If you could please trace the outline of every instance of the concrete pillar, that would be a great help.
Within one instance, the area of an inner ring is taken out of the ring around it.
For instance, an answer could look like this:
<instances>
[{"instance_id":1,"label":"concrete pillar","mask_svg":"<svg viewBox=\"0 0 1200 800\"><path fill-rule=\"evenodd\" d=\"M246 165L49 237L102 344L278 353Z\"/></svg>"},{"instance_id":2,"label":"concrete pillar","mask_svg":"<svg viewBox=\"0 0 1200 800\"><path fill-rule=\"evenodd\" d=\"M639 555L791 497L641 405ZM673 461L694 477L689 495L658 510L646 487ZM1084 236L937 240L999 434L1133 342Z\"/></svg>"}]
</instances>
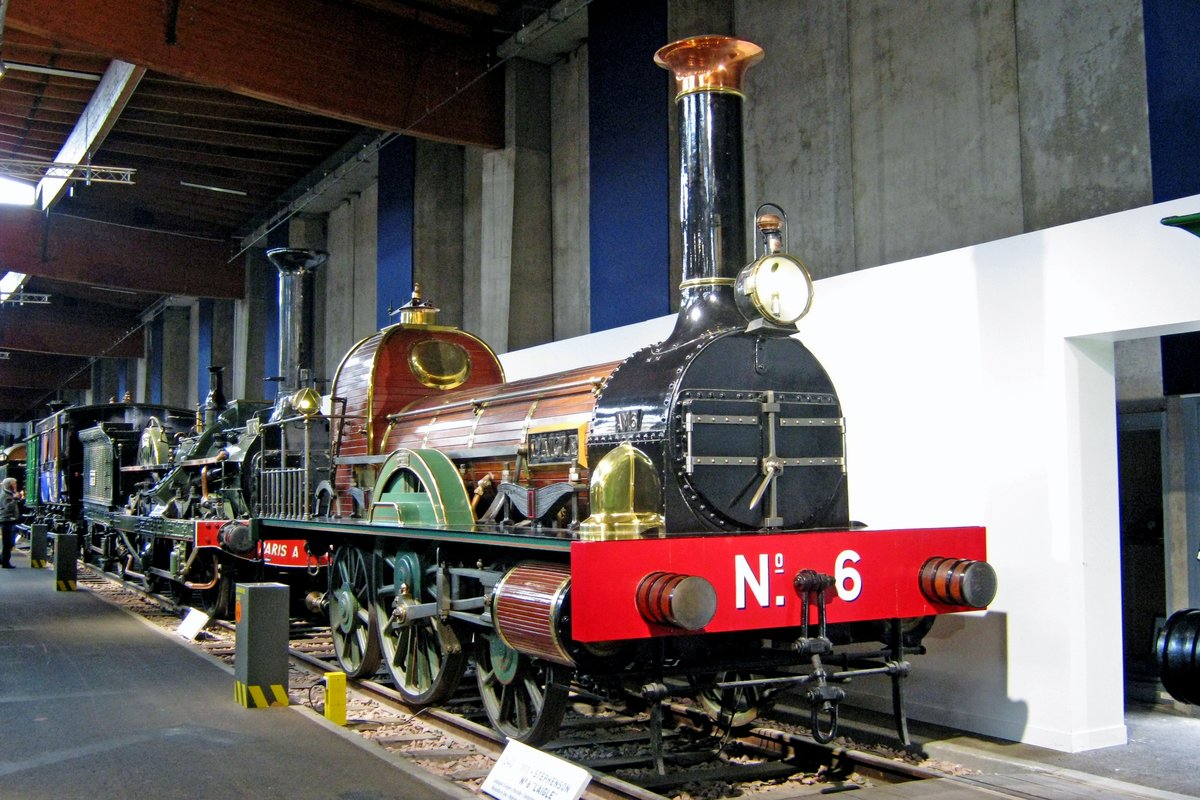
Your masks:
<instances>
[{"instance_id":1,"label":"concrete pillar","mask_svg":"<svg viewBox=\"0 0 1200 800\"><path fill-rule=\"evenodd\" d=\"M553 338L553 319L546 311L552 306L552 247L546 232L553 228L550 197L549 116L549 67L517 58L506 65L506 148L483 154L481 168L481 209L480 334L499 352L546 342Z\"/></svg>"},{"instance_id":2,"label":"concrete pillar","mask_svg":"<svg viewBox=\"0 0 1200 800\"><path fill-rule=\"evenodd\" d=\"M1053 3L1016 2L1016 50L1019 55L1021 162L1025 230L1036 230L1152 203L1152 190L1145 52L1143 38L1142 0L1112 0L1102 3L1067 0Z\"/></svg>"},{"instance_id":3,"label":"concrete pillar","mask_svg":"<svg viewBox=\"0 0 1200 800\"><path fill-rule=\"evenodd\" d=\"M848 3L853 134L845 144L852 148L855 243L858 267L873 266L1021 233L1022 229L1017 81L1014 58L1012 5L939 0L931 2L893 4L884 2ZM815 81L821 74L809 72L806 78Z\"/></svg>"},{"instance_id":4,"label":"concrete pillar","mask_svg":"<svg viewBox=\"0 0 1200 800\"><path fill-rule=\"evenodd\" d=\"M515 151L510 148L483 153L480 166L480 201L481 209L480 232L480 266L478 277L480 310L478 334L498 352L509 351L510 291L513 283L511 274L512 252L513 205L515 200Z\"/></svg>"},{"instance_id":5,"label":"concrete pillar","mask_svg":"<svg viewBox=\"0 0 1200 800\"><path fill-rule=\"evenodd\" d=\"M237 351L235 361L238 365L234 372L236 377L226 395L235 398L260 399L266 397L264 352L268 293L277 293L277 280L274 275L275 270L265 256L265 248L255 247L248 250L245 257L246 267L246 297L235 304L235 336Z\"/></svg>"},{"instance_id":6,"label":"concrete pillar","mask_svg":"<svg viewBox=\"0 0 1200 800\"><path fill-rule=\"evenodd\" d=\"M588 49L585 43L550 67L551 93L552 100L550 134L553 231L553 337L558 340L590 333L590 267L588 95Z\"/></svg>"},{"instance_id":7,"label":"concrete pillar","mask_svg":"<svg viewBox=\"0 0 1200 800\"><path fill-rule=\"evenodd\" d=\"M226 367L226 396L231 399L242 397L231 393L229 381L233 371L233 335L234 301L230 300L214 300L212 308L211 348L212 360L212 365L220 365ZM205 367L209 365L199 365Z\"/></svg>"},{"instance_id":8,"label":"concrete pillar","mask_svg":"<svg viewBox=\"0 0 1200 800\"><path fill-rule=\"evenodd\" d=\"M119 359L99 358L92 366L92 393L95 403L108 403L115 398L118 402L121 398L118 391L118 373Z\"/></svg>"},{"instance_id":9,"label":"concrete pillar","mask_svg":"<svg viewBox=\"0 0 1200 800\"><path fill-rule=\"evenodd\" d=\"M195 408L196 402L192 394L195 390L191 356L191 316L190 307L171 306L163 311L162 400L164 404L189 408Z\"/></svg>"},{"instance_id":10,"label":"concrete pillar","mask_svg":"<svg viewBox=\"0 0 1200 800\"><path fill-rule=\"evenodd\" d=\"M321 269L325 270L324 319L318 318L317 325L324 327L324 364L330 378L345 353L357 342L378 329L376 276L377 240L377 186L373 185L362 192L347 198L328 215L327 242L330 258Z\"/></svg>"},{"instance_id":11,"label":"concrete pillar","mask_svg":"<svg viewBox=\"0 0 1200 800\"><path fill-rule=\"evenodd\" d=\"M480 336L495 347L484 328L482 291L483 253L483 215L484 211L483 180L485 151L471 146L464 149L463 180L463 220L462 224L463 246L463 310L462 329Z\"/></svg>"},{"instance_id":12,"label":"concrete pillar","mask_svg":"<svg viewBox=\"0 0 1200 800\"><path fill-rule=\"evenodd\" d=\"M464 212L464 147L421 140L416 140L415 145L413 280L422 285L425 298L433 302L441 309L438 319L439 324L459 326L463 324L464 239L457 234ZM406 303L408 298L397 298L396 306Z\"/></svg>"}]
</instances>

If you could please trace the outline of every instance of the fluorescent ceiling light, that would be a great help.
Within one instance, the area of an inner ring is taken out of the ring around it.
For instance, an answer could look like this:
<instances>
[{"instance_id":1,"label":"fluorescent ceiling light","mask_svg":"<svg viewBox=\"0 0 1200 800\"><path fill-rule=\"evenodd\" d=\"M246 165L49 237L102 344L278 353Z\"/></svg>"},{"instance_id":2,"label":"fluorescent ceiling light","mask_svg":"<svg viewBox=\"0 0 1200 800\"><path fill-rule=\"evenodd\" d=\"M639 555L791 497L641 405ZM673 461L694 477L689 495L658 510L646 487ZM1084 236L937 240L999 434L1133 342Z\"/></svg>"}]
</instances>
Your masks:
<instances>
[{"instance_id":1,"label":"fluorescent ceiling light","mask_svg":"<svg viewBox=\"0 0 1200 800\"><path fill-rule=\"evenodd\" d=\"M11 295L19 290L26 278L26 274L8 271L0 280L0 302L4 302L8 300Z\"/></svg>"},{"instance_id":2,"label":"fluorescent ceiling light","mask_svg":"<svg viewBox=\"0 0 1200 800\"><path fill-rule=\"evenodd\" d=\"M242 190L219 187L211 185L200 184L181 180L180 185L185 187L199 189L221 193L231 194L241 196L246 196L247 192Z\"/></svg>"},{"instance_id":3,"label":"fluorescent ceiling light","mask_svg":"<svg viewBox=\"0 0 1200 800\"><path fill-rule=\"evenodd\" d=\"M6 177L0 176L0 203L16 205L34 206L34 185Z\"/></svg>"}]
</instances>

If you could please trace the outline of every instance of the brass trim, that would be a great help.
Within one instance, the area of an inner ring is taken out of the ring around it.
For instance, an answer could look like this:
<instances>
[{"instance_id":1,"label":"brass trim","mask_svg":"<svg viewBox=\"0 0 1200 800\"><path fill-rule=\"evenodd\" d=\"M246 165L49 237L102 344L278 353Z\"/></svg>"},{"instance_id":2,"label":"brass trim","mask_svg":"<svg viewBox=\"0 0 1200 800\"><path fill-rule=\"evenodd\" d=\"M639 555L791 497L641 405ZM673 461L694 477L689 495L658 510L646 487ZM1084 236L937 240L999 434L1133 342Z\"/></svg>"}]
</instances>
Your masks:
<instances>
[{"instance_id":1,"label":"brass trim","mask_svg":"<svg viewBox=\"0 0 1200 800\"><path fill-rule=\"evenodd\" d=\"M534 398L527 412L524 422L520 438L523 447L527 447L528 441L528 436L533 418L541 398L541 396Z\"/></svg>"},{"instance_id":2,"label":"brass trim","mask_svg":"<svg viewBox=\"0 0 1200 800\"><path fill-rule=\"evenodd\" d=\"M453 326L437 325L416 325L397 323L382 329L386 331L394 328L399 329L426 332L437 332L454 333L472 340L481 346L483 350L489 354L499 370L500 383L507 382L503 366L498 357L495 350L486 342L474 334Z\"/></svg>"},{"instance_id":3,"label":"brass trim","mask_svg":"<svg viewBox=\"0 0 1200 800\"><path fill-rule=\"evenodd\" d=\"M429 337L412 341L409 345L407 360L410 371L423 386L440 391L449 391L460 387L469 380L472 370L471 358L466 348L457 342L440 338ZM453 371L442 374L435 373L427 362L426 351L431 349L436 350L444 349L454 353L454 358L460 360L461 364Z\"/></svg>"},{"instance_id":4,"label":"brass trim","mask_svg":"<svg viewBox=\"0 0 1200 800\"><path fill-rule=\"evenodd\" d=\"M602 457L590 474L589 496L591 515L581 523L579 530L580 540L587 541L638 538L664 526L664 517L660 510L663 494L661 481L649 456L628 442L623 442Z\"/></svg>"},{"instance_id":5,"label":"brass trim","mask_svg":"<svg viewBox=\"0 0 1200 800\"><path fill-rule=\"evenodd\" d=\"M746 95L743 91L727 88L698 87L680 91L678 91L675 98L675 102L679 102L683 98L688 95L705 93L716 94L726 94L745 99Z\"/></svg>"},{"instance_id":6,"label":"brass trim","mask_svg":"<svg viewBox=\"0 0 1200 800\"><path fill-rule=\"evenodd\" d=\"M582 380L548 386L540 385L517 391L496 394L481 398L474 397L467 399L444 403L435 407L439 412L455 410L470 406L477 409L489 407L489 405L529 397L544 398L555 397L582 386L591 385L596 386L605 379L599 378L590 378ZM392 419L398 420L411 416L426 413L433 408L411 408L423 399L414 402L404 409L388 416Z\"/></svg>"},{"instance_id":7,"label":"brass trim","mask_svg":"<svg viewBox=\"0 0 1200 800\"><path fill-rule=\"evenodd\" d=\"M680 283L678 288L681 290L700 287L715 287L726 286L733 287L736 283L736 278L720 277L707 277L705 278L694 278L686 280Z\"/></svg>"},{"instance_id":8,"label":"brass trim","mask_svg":"<svg viewBox=\"0 0 1200 800\"><path fill-rule=\"evenodd\" d=\"M468 437L467 444L467 448L473 448L478 426L486 410L486 405L475 405L474 412L474 420L471 431Z\"/></svg>"},{"instance_id":9,"label":"brass trim","mask_svg":"<svg viewBox=\"0 0 1200 800\"><path fill-rule=\"evenodd\" d=\"M798 258L789 254L781 253L766 253L744 268L739 275L741 286L739 293L744 295L761 318L776 324L793 325L808 314L812 307L815 294L815 285L807 266ZM758 292L759 274L771 260L790 261L798 267L807 289L807 299L804 307L794 319L787 320L781 318L764 305Z\"/></svg>"},{"instance_id":10,"label":"brass trim","mask_svg":"<svg viewBox=\"0 0 1200 800\"><path fill-rule=\"evenodd\" d=\"M529 437L545 433L574 433L577 437L577 450L574 463L583 468L588 468L586 440L590 426L588 421L581 422L565 422L555 423L529 428L523 438L523 444L528 451L530 441ZM526 459L531 470L547 467L560 466L568 461L558 461L540 464L534 463L527 453Z\"/></svg>"}]
</instances>

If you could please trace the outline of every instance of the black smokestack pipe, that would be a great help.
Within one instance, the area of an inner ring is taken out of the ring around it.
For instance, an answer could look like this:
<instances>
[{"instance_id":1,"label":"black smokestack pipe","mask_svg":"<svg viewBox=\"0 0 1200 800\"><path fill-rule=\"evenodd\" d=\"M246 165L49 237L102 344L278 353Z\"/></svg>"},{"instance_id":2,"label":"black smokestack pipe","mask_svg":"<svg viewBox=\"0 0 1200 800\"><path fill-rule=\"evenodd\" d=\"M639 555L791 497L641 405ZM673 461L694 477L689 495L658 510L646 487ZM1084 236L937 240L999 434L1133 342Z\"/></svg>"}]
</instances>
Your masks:
<instances>
[{"instance_id":1,"label":"black smokestack pipe","mask_svg":"<svg viewBox=\"0 0 1200 800\"><path fill-rule=\"evenodd\" d=\"M283 381L279 389L279 397L285 396L300 388L304 375L311 375L314 362L313 338L314 316L314 272L329 256L324 252L306 249L276 248L267 251L266 255L279 272L279 375Z\"/></svg>"},{"instance_id":2,"label":"black smokestack pipe","mask_svg":"<svg viewBox=\"0 0 1200 800\"><path fill-rule=\"evenodd\" d=\"M763 57L763 50L753 43L725 36L702 36L677 41L658 50L654 61L674 74L679 129L680 207L682 268L681 305L677 325L668 342L689 339L708 329L746 325L734 302L733 289L738 272L747 264L746 243L742 122L742 81L745 71Z\"/></svg>"}]
</instances>

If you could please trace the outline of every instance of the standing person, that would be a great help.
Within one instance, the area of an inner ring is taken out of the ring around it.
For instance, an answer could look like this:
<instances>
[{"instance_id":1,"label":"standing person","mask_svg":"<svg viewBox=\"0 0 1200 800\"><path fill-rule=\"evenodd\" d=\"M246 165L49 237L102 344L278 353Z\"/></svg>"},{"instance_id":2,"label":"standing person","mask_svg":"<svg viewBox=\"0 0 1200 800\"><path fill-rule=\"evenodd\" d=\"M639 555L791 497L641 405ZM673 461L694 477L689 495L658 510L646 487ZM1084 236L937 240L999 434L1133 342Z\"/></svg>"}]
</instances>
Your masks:
<instances>
[{"instance_id":1,"label":"standing person","mask_svg":"<svg viewBox=\"0 0 1200 800\"><path fill-rule=\"evenodd\" d=\"M21 510L21 503L17 493L17 483L15 478L9 477L0 482L0 528L2 528L2 551L0 551L0 568L8 569L15 568L11 561L11 555L16 539L16 532L15 527L20 518Z\"/></svg>"}]
</instances>

